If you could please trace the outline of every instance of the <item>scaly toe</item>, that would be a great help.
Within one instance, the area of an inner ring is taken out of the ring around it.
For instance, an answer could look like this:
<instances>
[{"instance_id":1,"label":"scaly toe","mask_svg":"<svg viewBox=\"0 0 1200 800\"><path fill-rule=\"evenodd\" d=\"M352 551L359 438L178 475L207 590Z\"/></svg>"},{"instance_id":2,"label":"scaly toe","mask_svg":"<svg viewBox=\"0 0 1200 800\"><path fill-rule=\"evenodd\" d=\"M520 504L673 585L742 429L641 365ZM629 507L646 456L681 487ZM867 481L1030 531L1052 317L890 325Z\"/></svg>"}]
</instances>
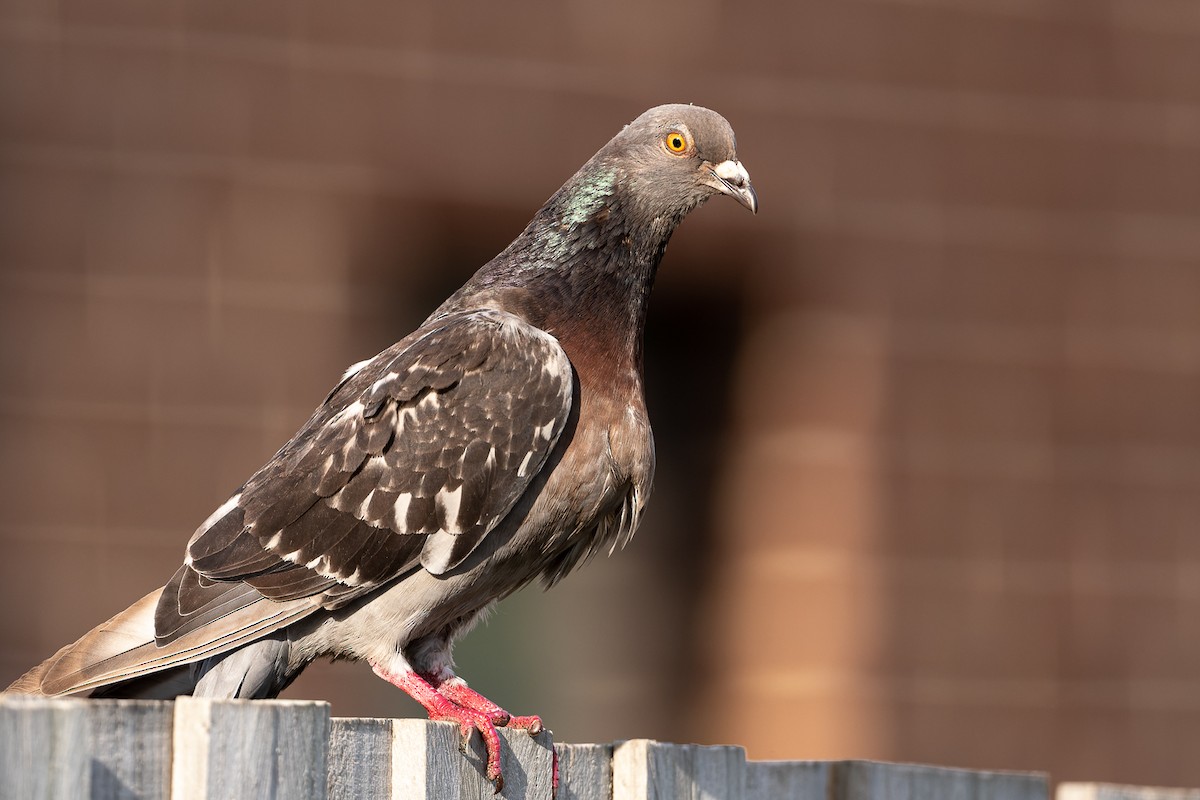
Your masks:
<instances>
[{"instance_id":1,"label":"scaly toe","mask_svg":"<svg viewBox=\"0 0 1200 800\"><path fill-rule=\"evenodd\" d=\"M522 729L527 731L532 735L536 736L544 730L544 726L540 717L533 715L527 716L511 716L503 726L510 728Z\"/></svg>"}]
</instances>

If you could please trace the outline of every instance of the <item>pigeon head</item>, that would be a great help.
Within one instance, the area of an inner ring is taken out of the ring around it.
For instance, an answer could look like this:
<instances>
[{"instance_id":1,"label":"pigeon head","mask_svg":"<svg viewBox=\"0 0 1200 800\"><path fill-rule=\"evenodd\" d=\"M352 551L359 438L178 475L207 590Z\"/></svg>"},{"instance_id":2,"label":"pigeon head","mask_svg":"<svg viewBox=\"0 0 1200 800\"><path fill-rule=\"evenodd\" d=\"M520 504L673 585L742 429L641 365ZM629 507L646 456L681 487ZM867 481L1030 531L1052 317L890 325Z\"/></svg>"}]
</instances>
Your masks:
<instances>
[{"instance_id":1,"label":"pigeon head","mask_svg":"<svg viewBox=\"0 0 1200 800\"><path fill-rule=\"evenodd\" d=\"M714 195L727 194L755 214L758 206L757 197L747 172L738 159L734 131L722 116L706 108L683 104L669 104L650 109L631 122L596 155L591 166L602 171L609 165L617 168L634 201L655 217L681 217Z\"/></svg>"},{"instance_id":2,"label":"pigeon head","mask_svg":"<svg viewBox=\"0 0 1200 800\"><path fill-rule=\"evenodd\" d=\"M630 316L641 320L656 270L673 231L687 214L715 195L728 195L755 214L759 203L747 172L738 159L734 131L720 114L698 106L674 103L649 109L619 131L548 199L522 232L505 250L483 267L434 314L491 304L511 310L536 298L572 299L556 310L573 313L587 305L591 317L608 316L615 325ZM530 309L523 310L529 319L544 321ZM640 321L628 327L640 337Z\"/></svg>"}]
</instances>

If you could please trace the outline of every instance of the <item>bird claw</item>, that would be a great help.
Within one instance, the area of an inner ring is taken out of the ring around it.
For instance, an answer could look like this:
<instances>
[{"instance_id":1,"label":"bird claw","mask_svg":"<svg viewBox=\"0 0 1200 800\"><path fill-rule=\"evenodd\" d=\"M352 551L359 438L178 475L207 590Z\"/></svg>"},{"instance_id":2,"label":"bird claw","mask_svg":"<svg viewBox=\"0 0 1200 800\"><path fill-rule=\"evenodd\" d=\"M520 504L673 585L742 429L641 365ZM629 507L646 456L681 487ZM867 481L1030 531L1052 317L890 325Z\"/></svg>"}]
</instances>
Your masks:
<instances>
[{"instance_id":1,"label":"bird claw","mask_svg":"<svg viewBox=\"0 0 1200 800\"><path fill-rule=\"evenodd\" d=\"M473 732L474 728L464 723L459 723L459 743L458 748L460 752L465 755L468 753L470 739Z\"/></svg>"},{"instance_id":2,"label":"bird claw","mask_svg":"<svg viewBox=\"0 0 1200 800\"><path fill-rule=\"evenodd\" d=\"M544 731L544 726L540 717L535 715L519 716L510 716L505 723L495 723L504 727L526 730L530 735L535 736Z\"/></svg>"}]
</instances>

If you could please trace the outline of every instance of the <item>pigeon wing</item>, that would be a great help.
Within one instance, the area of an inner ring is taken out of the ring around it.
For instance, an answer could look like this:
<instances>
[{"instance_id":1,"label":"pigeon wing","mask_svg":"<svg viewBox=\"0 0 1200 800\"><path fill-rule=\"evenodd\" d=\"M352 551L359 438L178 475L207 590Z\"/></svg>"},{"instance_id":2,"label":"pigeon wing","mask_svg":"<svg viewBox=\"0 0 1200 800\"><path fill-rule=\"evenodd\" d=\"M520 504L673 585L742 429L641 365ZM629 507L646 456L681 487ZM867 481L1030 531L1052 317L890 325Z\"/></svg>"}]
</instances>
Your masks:
<instances>
[{"instance_id":1,"label":"pigeon wing","mask_svg":"<svg viewBox=\"0 0 1200 800\"><path fill-rule=\"evenodd\" d=\"M573 400L573 369L554 337L505 312L489 310L454 314L433 322L349 374L297 435L196 532L189 543L187 562L162 594L154 623L160 646L264 597L281 602L317 597L320 605L331 609L371 592L419 566L439 575L459 565L511 509L546 462L566 423Z\"/></svg>"}]
</instances>

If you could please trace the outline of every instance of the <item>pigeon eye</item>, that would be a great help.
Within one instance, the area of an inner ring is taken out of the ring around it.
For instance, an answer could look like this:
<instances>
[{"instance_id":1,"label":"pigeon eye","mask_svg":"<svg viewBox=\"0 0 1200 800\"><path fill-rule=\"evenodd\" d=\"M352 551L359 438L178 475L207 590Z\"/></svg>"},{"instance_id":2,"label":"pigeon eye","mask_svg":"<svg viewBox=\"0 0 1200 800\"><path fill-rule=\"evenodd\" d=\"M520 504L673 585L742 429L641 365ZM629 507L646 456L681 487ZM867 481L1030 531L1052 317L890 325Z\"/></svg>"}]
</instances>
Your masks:
<instances>
[{"instance_id":1,"label":"pigeon eye","mask_svg":"<svg viewBox=\"0 0 1200 800\"><path fill-rule=\"evenodd\" d=\"M687 148L688 144L685 135L679 131L671 131L665 137L664 142L668 150L673 153L678 154L683 153Z\"/></svg>"}]
</instances>

